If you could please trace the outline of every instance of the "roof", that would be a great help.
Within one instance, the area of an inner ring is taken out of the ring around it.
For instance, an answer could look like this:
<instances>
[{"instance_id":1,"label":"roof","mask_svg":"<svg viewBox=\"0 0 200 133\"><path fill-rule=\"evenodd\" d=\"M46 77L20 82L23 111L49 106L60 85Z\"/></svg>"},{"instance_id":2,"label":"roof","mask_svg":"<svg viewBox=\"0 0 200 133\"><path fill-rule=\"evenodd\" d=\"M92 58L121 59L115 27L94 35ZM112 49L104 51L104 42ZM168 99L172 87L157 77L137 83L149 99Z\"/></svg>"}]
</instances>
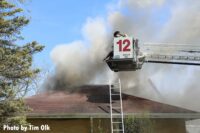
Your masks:
<instances>
[{"instance_id":1,"label":"roof","mask_svg":"<svg viewBox=\"0 0 200 133\"><path fill-rule=\"evenodd\" d=\"M87 116L92 114L99 115L109 115L109 86L105 85L101 85L97 86L93 85L94 86L85 86L76 88L72 91L67 90L51 91L44 92L27 98L25 100L26 104L33 110L29 114L29 116L57 116L57 117L62 116L72 116L70 117ZM176 117L178 113L184 116L186 114L195 114L196 112L189 110L169 105L157 102L142 98L130 95L123 94L123 110L125 114L138 113L148 113L156 115L157 114L174 114ZM119 101L117 97L115 97L115 102L113 106L117 105ZM119 110L114 110L117 111ZM195 117L196 119L196 114ZM165 116L168 117L170 116Z\"/></svg>"}]
</instances>

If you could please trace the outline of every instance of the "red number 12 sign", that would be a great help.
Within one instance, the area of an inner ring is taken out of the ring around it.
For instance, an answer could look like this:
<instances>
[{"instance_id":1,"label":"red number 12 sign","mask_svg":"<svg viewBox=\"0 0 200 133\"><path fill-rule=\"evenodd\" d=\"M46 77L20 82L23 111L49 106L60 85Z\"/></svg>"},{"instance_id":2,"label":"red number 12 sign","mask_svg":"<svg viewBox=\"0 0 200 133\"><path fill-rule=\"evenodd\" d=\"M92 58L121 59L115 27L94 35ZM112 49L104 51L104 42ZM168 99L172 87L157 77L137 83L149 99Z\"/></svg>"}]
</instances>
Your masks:
<instances>
[{"instance_id":1,"label":"red number 12 sign","mask_svg":"<svg viewBox=\"0 0 200 133\"><path fill-rule=\"evenodd\" d=\"M133 58L133 46L132 37L117 37L119 38L114 38L114 58L120 58L118 59L123 58Z\"/></svg>"},{"instance_id":2,"label":"red number 12 sign","mask_svg":"<svg viewBox=\"0 0 200 133\"><path fill-rule=\"evenodd\" d=\"M126 39L122 40L120 40L116 43L119 45L119 49L120 53L122 51L126 52L124 51L130 51L131 49L130 50L131 45L129 44L131 44L130 40Z\"/></svg>"}]
</instances>

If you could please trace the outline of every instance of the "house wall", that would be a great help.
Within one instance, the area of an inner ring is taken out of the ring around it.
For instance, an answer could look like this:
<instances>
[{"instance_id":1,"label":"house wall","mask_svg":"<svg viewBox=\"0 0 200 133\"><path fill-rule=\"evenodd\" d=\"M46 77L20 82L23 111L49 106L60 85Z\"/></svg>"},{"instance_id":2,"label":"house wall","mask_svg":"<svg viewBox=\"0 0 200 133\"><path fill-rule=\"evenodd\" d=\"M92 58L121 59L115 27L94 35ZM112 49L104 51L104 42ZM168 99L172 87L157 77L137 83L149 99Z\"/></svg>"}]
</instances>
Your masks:
<instances>
[{"instance_id":1,"label":"house wall","mask_svg":"<svg viewBox=\"0 0 200 133\"><path fill-rule=\"evenodd\" d=\"M41 126L39 125L45 124L49 125L50 129L51 130L43 132L41 131L36 133L90 133L90 119L30 119L29 121L31 124ZM35 131L30 131L27 133L35 133Z\"/></svg>"},{"instance_id":2,"label":"house wall","mask_svg":"<svg viewBox=\"0 0 200 133\"><path fill-rule=\"evenodd\" d=\"M157 118L159 119L153 119L154 123L153 124L153 129L154 133L186 133L186 131L185 120L183 119L174 119L170 118L166 119L161 119Z\"/></svg>"},{"instance_id":3,"label":"house wall","mask_svg":"<svg viewBox=\"0 0 200 133\"><path fill-rule=\"evenodd\" d=\"M30 122L32 125L39 126L46 124L50 127L50 130L42 131L28 131L25 133L110 133L110 119L91 119L87 118L81 119L44 119L41 118L37 119L29 119L28 122ZM151 119L153 122L153 133L186 133L185 123L184 119L164 119L158 118L160 119ZM7 132L0 130L0 133L14 133L17 131Z\"/></svg>"}]
</instances>

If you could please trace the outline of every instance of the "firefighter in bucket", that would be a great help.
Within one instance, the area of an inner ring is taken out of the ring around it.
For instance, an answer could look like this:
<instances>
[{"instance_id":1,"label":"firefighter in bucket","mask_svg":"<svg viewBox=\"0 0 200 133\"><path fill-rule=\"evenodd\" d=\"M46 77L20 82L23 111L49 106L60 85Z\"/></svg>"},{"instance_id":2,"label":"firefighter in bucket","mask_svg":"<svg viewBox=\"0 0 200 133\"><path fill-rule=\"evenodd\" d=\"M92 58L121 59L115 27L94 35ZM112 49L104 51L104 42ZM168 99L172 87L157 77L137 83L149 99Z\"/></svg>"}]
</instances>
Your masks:
<instances>
[{"instance_id":1,"label":"firefighter in bucket","mask_svg":"<svg viewBox=\"0 0 200 133\"><path fill-rule=\"evenodd\" d=\"M138 40L121 33L119 31L115 31L113 35L114 36L114 40L113 44L112 49L104 59L112 71L130 71L134 70L141 69L143 63L145 58L144 54L141 53L143 52L140 52L138 44Z\"/></svg>"}]
</instances>

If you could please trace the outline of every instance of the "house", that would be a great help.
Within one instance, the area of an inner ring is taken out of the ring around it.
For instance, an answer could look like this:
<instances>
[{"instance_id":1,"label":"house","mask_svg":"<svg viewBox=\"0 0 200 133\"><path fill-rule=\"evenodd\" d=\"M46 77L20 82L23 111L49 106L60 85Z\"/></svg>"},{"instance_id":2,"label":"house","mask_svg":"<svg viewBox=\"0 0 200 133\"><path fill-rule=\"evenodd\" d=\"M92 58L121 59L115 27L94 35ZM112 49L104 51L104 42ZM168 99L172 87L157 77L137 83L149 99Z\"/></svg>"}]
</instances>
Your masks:
<instances>
[{"instance_id":1,"label":"house","mask_svg":"<svg viewBox=\"0 0 200 133\"><path fill-rule=\"evenodd\" d=\"M28 115L28 120L31 124L36 126L47 125L50 129L44 132L47 133L100 133L101 130L105 133L110 133L109 94L109 86L105 85L95 85L91 86L84 86L75 88L72 90L47 91L27 98L25 99L26 103L32 110ZM123 94L123 109L125 117L136 117L139 119L149 119L153 122L152 126L153 130L153 133L186 133L186 128L185 121L199 117L199 113L189 110L153 101L137 97L131 95ZM28 132L33 133L36 131L28 131ZM117 98L115 102L118 102Z\"/></svg>"}]
</instances>

